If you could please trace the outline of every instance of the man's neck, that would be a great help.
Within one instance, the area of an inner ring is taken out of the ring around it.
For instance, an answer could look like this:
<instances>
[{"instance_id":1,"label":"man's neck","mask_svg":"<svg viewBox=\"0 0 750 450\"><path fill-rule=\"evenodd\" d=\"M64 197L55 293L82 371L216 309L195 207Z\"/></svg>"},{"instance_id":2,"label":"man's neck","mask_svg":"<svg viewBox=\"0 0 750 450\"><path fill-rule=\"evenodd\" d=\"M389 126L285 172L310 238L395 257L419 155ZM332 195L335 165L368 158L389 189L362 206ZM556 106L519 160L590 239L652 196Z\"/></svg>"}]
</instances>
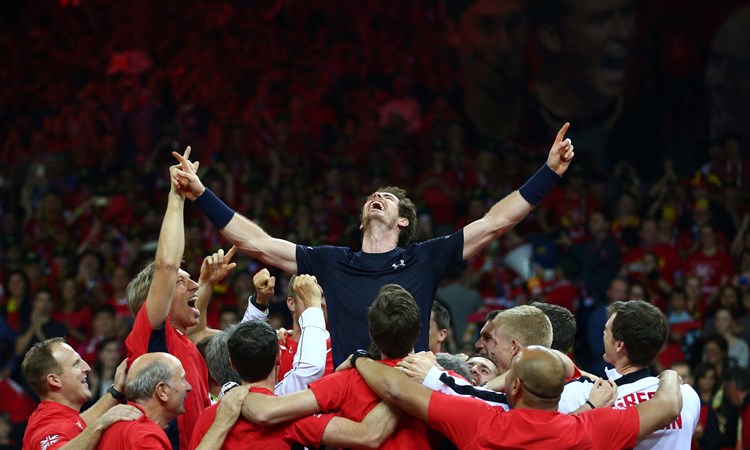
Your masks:
<instances>
[{"instance_id":1,"label":"man's neck","mask_svg":"<svg viewBox=\"0 0 750 450\"><path fill-rule=\"evenodd\" d=\"M164 410L160 403L152 398L150 398L142 402L138 401L134 402L142 408L146 417L162 428L166 428L167 425L176 417Z\"/></svg>"},{"instance_id":2,"label":"man's neck","mask_svg":"<svg viewBox=\"0 0 750 450\"><path fill-rule=\"evenodd\" d=\"M272 392L274 392L276 381L276 371L274 368L271 372L266 379L254 382L244 382L243 380L242 386L248 389L253 388L263 388L267 389Z\"/></svg>"},{"instance_id":3,"label":"man's neck","mask_svg":"<svg viewBox=\"0 0 750 450\"><path fill-rule=\"evenodd\" d=\"M362 251L366 253L380 254L389 252L396 248L398 243L398 238L400 230L397 226L395 229L387 229L383 224L374 224L366 228L362 242Z\"/></svg>"},{"instance_id":4,"label":"man's neck","mask_svg":"<svg viewBox=\"0 0 750 450\"><path fill-rule=\"evenodd\" d=\"M47 396L41 398L41 400L51 401L57 403L61 404L75 410L80 412L81 406L82 408L82 403L78 403L72 402L59 393L48 393Z\"/></svg>"},{"instance_id":5,"label":"man's neck","mask_svg":"<svg viewBox=\"0 0 750 450\"><path fill-rule=\"evenodd\" d=\"M171 326L175 328L179 331L184 335L188 334L186 328L182 326L170 315L169 322L168 324L165 324L165 326Z\"/></svg>"},{"instance_id":6,"label":"man's neck","mask_svg":"<svg viewBox=\"0 0 750 450\"><path fill-rule=\"evenodd\" d=\"M639 370L643 369L643 367L637 366L632 364L627 361L623 361L615 365L615 371L622 376L635 372Z\"/></svg>"}]
</instances>

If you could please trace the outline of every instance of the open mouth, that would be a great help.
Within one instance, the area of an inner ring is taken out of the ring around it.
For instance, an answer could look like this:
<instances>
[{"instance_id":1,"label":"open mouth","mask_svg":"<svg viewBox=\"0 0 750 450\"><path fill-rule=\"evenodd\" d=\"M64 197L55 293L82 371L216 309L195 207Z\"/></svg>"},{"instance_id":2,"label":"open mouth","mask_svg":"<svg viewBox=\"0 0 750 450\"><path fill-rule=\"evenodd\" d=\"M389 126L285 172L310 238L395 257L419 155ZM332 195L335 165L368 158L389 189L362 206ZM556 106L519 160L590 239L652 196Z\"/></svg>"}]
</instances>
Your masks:
<instances>
[{"instance_id":1,"label":"open mouth","mask_svg":"<svg viewBox=\"0 0 750 450\"><path fill-rule=\"evenodd\" d=\"M196 297L193 297L188 300L188 306L191 308L195 308L196 303L197 299Z\"/></svg>"},{"instance_id":2,"label":"open mouth","mask_svg":"<svg viewBox=\"0 0 750 450\"><path fill-rule=\"evenodd\" d=\"M375 201L371 203L370 208L371 210L376 209L382 211L384 210L384 206L381 202L377 201Z\"/></svg>"}]
</instances>

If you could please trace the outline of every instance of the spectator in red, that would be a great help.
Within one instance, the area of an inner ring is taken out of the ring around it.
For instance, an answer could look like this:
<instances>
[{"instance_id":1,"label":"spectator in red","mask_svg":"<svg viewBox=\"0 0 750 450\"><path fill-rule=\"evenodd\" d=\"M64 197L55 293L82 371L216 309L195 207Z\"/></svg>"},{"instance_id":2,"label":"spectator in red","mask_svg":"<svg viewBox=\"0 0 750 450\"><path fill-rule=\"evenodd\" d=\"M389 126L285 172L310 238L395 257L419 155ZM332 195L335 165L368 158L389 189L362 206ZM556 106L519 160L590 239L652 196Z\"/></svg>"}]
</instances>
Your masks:
<instances>
[{"instance_id":1,"label":"spectator in red","mask_svg":"<svg viewBox=\"0 0 750 450\"><path fill-rule=\"evenodd\" d=\"M634 275L641 274L648 275L644 269L644 257L649 252L653 253L658 257L657 265L659 276L669 283L674 283L676 273L681 272L681 264L679 256L674 247L670 243L659 242L658 237L657 223L655 219L647 218L642 221L638 235L640 240L638 246L628 250L623 256L622 267L623 275L630 277Z\"/></svg>"},{"instance_id":2,"label":"spectator in red","mask_svg":"<svg viewBox=\"0 0 750 450\"><path fill-rule=\"evenodd\" d=\"M21 324L29 320L32 308L31 293L28 278L23 270L18 269L11 272L6 276L3 288L3 296L0 302L0 313L5 317L8 324L13 331L18 332L20 328Z\"/></svg>"},{"instance_id":3,"label":"spectator in red","mask_svg":"<svg viewBox=\"0 0 750 450\"><path fill-rule=\"evenodd\" d=\"M91 321L91 335L84 341L79 346L77 350L83 359L91 366L95 364L97 355L100 345L104 340L114 338L117 334L117 330L114 309L108 305L103 305L93 309L93 317Z\"/></svg>"},{"instance_id":4,"label":"spectator in red","mask_svg":"<svg viewBox=\"0 0 750 450\"><path fill-rule=\"evenodd\" d=\"M700 232L698 240L699 248L695 251L689 254L685 261L685 269L686 273L698 275L701 278L703 294L709 297L714 297L718 292L720 286L729 282L734 272L734 263L730 255L719 247L715 230L713 226L709 224L705 224L700 228Z\"/></svg>"},{"instance_id":5,"label":"spectator in red","mask_svg":"<svg viewBox=\"0 0 750 450\"><path fill-rule=\"evenodd\" d=\"M68 330L67 337L69 345L75 348L80 344L87 340L91 327L93 317L91 309L84 304L84 298L76 277L69 277L61 280L59 291L60 304L52 314L53 319L66 325Z\"/></svg>"}]
</instances>

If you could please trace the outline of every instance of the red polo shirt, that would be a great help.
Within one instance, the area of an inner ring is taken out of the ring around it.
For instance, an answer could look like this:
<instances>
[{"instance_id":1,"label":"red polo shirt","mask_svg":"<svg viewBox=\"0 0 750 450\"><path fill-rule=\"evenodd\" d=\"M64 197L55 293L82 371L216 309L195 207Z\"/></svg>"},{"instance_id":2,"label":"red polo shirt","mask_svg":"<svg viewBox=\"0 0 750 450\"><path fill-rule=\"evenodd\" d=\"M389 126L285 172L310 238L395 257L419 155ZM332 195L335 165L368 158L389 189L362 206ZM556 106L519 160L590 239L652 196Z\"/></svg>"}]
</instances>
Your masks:
<instances>
[{"instance_id":1,"label":"red polo shirt","mask_svg":"<svg viewBox=\"0 0 750 450\"><path fill-rule=\"evenodd\" d=\"M154 331L148 318L145 302L137 316L132 330L126 340L126 346L128 353L128 366L138 357L148 352L164 352L172 354L180 360L186 373L186 380L192 387L192 391L188 392L185 402L185 413L179 416L177 422L177 431L181 450L188 448L192 432L202 411L210 405L208 393L208 371L205 362L193 342L185 335L170 324L168 317L162 329Z\"/></svg>"},{"instance_id":2,"label":"red polo shirt","mask_svg":"<svg viewBox=\"0 0 750 450\"><path fill-rule=\"evenodd\" d=\"M442 433L460 449L494 449L499 448L581 450L605 449L609 450L631 448L636 444L640 424L637 410L633 407L620 410L609 408L600 408L575 415L562 414L557 411L546 411L526 409L513 409L507 412L502 408L494 407L474 398L450 396L437 392L432 392L428 409L428 418L431 426Z\"/></svg>"},{"instance_id":3,"label":"red polo shirt","mask_svg":"<svg viewBox=\"0 0 750 450\"><path fill-rule=\"evenodd\" d=\"M321 410L331 412L357 422L361 422L370 410L374 408L381 400L367 385L364 380L356 370L352 369L334 373L310 384L310 388L314 394ZM440 437L429 428L424 422L409 415L404 414L390 438L383 443L381 449L429 449L439 442ZM383 360L378 362L394 367L401 359L396 360Z\"/></svg>"},{"instance_id":4,"label":"red polo shirt","mask_svg":"<svg viewBox=\"0 0 750 450\"><path fill-rule=\"evenodd\" d=\"M124 421L116 422L107 429L102 436L98 448L104 450L171 450L172 446L163 428L162 428L146 416L142 408L137 404L128 402L128 404L134 406L144 413L138 420L132 421Z\"/></svg>"},{"instance_id":5,"label":"red polo shirt","mask_svg":"<svg viewBox=\"0 0 750 450\"><path fill-rule=\"evenodd\" d=\"M86 428L86 424L77 410L53 401L45 400L40 403L30 418L23 439L23 450L53 450L61 447L71 440L75 438Z\"/></svg>"},{"instance_id":6,"label":"red polo shirt","mask_svg":"<svg viewBox=\"0 0 750 450\"><path fill-rule=\"evenodd\" d=\"M316 447L320 447L324 431L333 416L332 414L317 414L274 426L266 427L254 424L241 417L237 421L226 437L222 449L258 448L267 450L288 449L295 443ZM201 415L192 436L189 449L194 450L198 445L214 421L219 403L205 409ZM273 396L273 392L264 388L250 388L248 391Z\"/></svg>"}]
</instances>

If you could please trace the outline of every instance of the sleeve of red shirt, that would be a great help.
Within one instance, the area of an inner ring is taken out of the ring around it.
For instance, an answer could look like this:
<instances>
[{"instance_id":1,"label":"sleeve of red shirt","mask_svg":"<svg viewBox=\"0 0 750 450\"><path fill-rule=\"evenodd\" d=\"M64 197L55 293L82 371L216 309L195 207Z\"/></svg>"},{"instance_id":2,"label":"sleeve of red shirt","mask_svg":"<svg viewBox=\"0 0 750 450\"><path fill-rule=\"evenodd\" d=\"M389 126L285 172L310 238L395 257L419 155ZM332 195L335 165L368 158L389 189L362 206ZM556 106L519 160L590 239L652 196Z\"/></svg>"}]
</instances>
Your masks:
<instances>
[{"instance_id":1,"label":"sleeve of red shirt","mask_svg":"<svg viewBox=\"0 0 750 450\"><path fill-rule=\"evenodd\" d=\"M307 446L318 447L322 446L322 440L325 429L333 418L334 414L315 414L310 416L291 422L290 426L286 427L286 432L289 433L289 438L296 442Z\"/></svg>"},{"instance_id":2,"label":"sleeve of red shirt","mask_svg":"<svg viewBox=\"0 0 750 450\"><path fill-rule=\"evenodd\" d=\"M344 370L346 371L336 372L330 375L325 376L309 385L310 390L312 391L322 411L331 412L338 412L341 406L348 396L348 383L352 370Z\"/></svg>"},{"instance_id":3,"label":"sleeve of red shirt","mask_svg":"<svg viewBox=\"0 0 750 450\"><path fill-rule=\"evenodd\" d=\"M54 450L62 447L81 434L81 430L72 422L68 419L62 419L60 420L49 420L45 425L46 432L37 434L36 442L33 443L34 447L30 450L45 448L42 444L47 438L53 438L48 441L55 443L46 448L48 450ZM58 441L54 441L54 436L57 436ZM84 423L82 418L80 423Z\"/></svg>"},{"instance_id":4,"label":"sleeve of red shirt","mask_svg":"<svg viewBox=\"0 0 750 450\"><path fill-rule=\"evenodd\" d=\"M194 428L188 450L193 450L197 448L206 433L213 423L215 419L217 407L217 404L203 410Z\"/></svg>"},{"instance_id":5,"label":"sleeve of red shirt","mask_svg":"<svg viewBox=\"0 0 750 450\"><path fill-rule=\"evenodd\" d=\"M632 448L636 445L637 441L640 423L638 412L635 407L628 407L622 410L607 408L599 408L579 414L578 417L584 422L587 433L596 448Z\"/></svg>"},{"instance_id":6,"label":"sleeve of red shirt","mask_svg":"<svg viewBox=\"0 0 750 450\"><path fill-rule=\"evenodd\" d=\"M128 367L138 357L148 352L148 346L151 333L153 331L147 313L145 301L144 303L136 316L133 327L126 339L126 346L128 354Z\"/></svg>"},{"instance_id":7,"label":"sleeve of red shirt","mask_svg":"<svg viewBox=\"0 0 750 450\"><path fill-rule=\"evenodd\" d=\"M479 436L491 428L493 419L496 415L501 413L491 406L474 398L451 396L438 392L433 392L430 397L428 409L428 422L430 426L444 435L459 448L466 448Z\"/></svg>"}]
</instances>

